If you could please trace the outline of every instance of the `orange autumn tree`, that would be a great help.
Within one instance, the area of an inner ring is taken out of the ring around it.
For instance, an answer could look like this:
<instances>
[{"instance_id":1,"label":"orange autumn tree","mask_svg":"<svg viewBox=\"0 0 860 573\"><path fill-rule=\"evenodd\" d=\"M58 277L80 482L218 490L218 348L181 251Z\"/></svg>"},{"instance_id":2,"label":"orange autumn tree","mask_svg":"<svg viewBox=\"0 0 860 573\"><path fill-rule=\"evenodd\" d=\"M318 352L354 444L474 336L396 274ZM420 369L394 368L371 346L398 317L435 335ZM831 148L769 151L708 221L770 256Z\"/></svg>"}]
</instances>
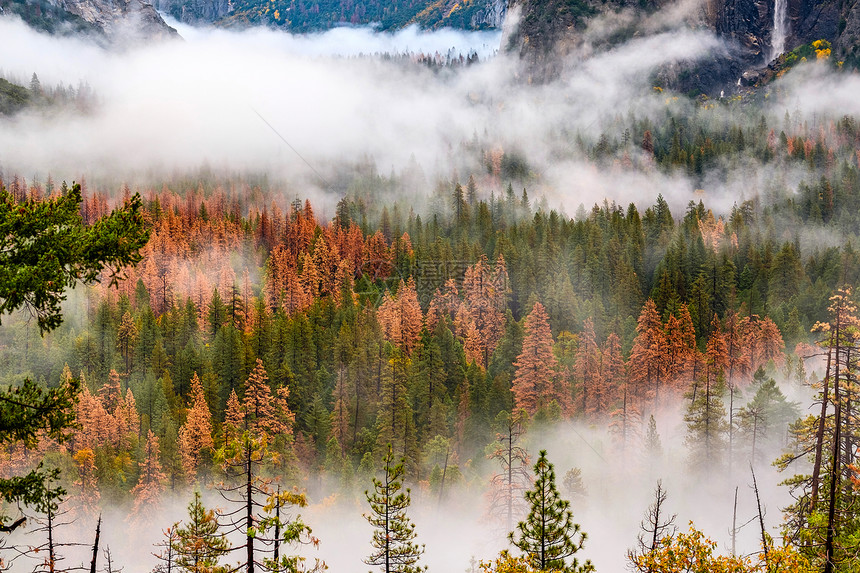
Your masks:
<instances>
[{"instance_id":1,"label":"orange autumn tree","mask_svg":"<svg viewBox=\"0 0 860 573\"><path fill-rule=\"evenodd\" d=\"M566 412L569 408L569 395L563 388L557 372L558 364L553 352L553 341L547 313L540 302L536 302L525 321L525 333L522 351L514 364L516 371L512 386L517 410L523 408L531 415L548 406L554 401Z\"/></svg>"},{"instance_id":2,"label":"orange autumn tree","mask_svg":"<svg viewBox=\"0 0 860 573\"><path fill-rule=\"evenodd\" d=\"M407 282L400 280L396 296L388 292L378 310L377 317L386 339L403 350L408 357L417 345L420 335L424 318L418 299L416 285L414 280L411 276Z\"/></svg>"},{"instance_id":3,"label":"orange autumn tree","mask_svg":"<svg viewBox=\"0 0 860 573\"><path fill-rule=\"evenodd\" d=\"M457 315L461 304L457 287L454 279L448 279L445 283L442 289L437 288L430 302L425 319L425 326L429 332L434 332L439 321L445 318L451 322Z\"/></svg>"},{"instance_id":4,"label":"orange autumn tree","mask_svg":"<svg viewBox=\"0 0 860 573\"><path fill-rule=\"evenodd\" d=\"M144 459L140 467L140 477L138 483L130 492L134 497L134 504L128 519L134 526L142 526L152 522L160 512L160 502L166 476L162 470L159 458L160 454L158 437L149 429L144 454Z\"/></svg>"},{"instance_id":5,"label":"orange autumn tree","mask_svg":"<svg viewBox=\"0 0 860 573\"><path fill-rule=\"evenodd\" d=\"M784 341L777 326L770 317L761 318L753 315L748 334L748 344L751 363L750 370L753 372L764 366L772 359L777 366L784 362Z\"/></svg>"},{"instance_id":6,"label":"orange autumn tree","mask_svg":"<svg viewBox=\"0 0 860 573\"><path fill-rule=\"evenodd\" d=\"M269 384L269 379L261 359L258 358L254 369L245 381L242 405L244 428L257 437L265 436L270 438L276 436L291 435L294 416L286 404L287 393L285 388L280 389L273 397Z\"/></svg>"},{"instance_id":7,"label":"orange autumn tree","mask_svg":"<svg viewBox=\"0 0 860 573\"><path fill-rule=\"evenodd\" d=\"M500 259L499 268L494 271L490 267L486 255L482 255L480 259L466 270L463 282L464 298L464 305L474 323L478 336L473 338L476 353L482 355L478 363L484 367L488 364L490 356L504 333L504 307L506 279L499 277L506 276L506 271L504 267L504 259ZM469 331L467 322L465 332Z\"/></svg>"},{"instance_id":8,"label":"orange autumn tree","mask_svg":"<svg viewBox=\"0 0 860 573\"><path fill-rule=\"evenodd\" d=\"M635 397L642 401L651 400L653 404L659 406L661 385L665 382L667 363L667 344L666 337L661 320L654 301L649 298L646 302L640 314L636 328L637 334L629 359L629 374Z\"/></svg>"},{"instance_id":9,"label":"orange autumn tree","mask_svg":"<svg viewBox=\"0 0 860 573\"><path fill-rule=\"evenodd\" d=\"M226 445L235 440L244 429L245 414L242 407L235 390L232 390L227 402L226 409L224 427L224 443Z\"/></svg>"},{"instance_id":10,"label":"orange autumn tree","mask_svg":"<svg viewBox=\"0 0 860 573\"><path fill-rule=\"evenodd\" d=\"M190 483L195 480L199 464L204 453L214 447L212 432L211 416L202 385L196 371L191 379L191 392L193 404L188 413L186 421L178 432L179 448L182 464L186 477Z\"/></svg>"}]
</instances>

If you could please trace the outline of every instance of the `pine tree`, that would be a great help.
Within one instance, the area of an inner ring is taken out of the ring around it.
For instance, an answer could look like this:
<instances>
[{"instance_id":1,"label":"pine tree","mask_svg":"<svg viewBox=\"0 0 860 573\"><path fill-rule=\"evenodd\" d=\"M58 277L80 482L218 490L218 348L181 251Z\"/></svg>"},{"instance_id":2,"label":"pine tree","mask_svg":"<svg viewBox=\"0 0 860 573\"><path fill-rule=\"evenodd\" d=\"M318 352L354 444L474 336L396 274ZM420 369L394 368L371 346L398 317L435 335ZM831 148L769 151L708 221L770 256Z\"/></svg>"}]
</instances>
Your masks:
<instances>
[{"instance_id":1,"label":"pine tree","mask_svg":"<svg viewBox=\"0 0 860 573\"><path fill-rule=\"evenodd\" d=\"M186 477L191 481L195 480L197 469L203 456L215 446L212 437L211 416L202 385L195 371L191 383L191 391L193 399L193 405L189 411L185 424L179 429L179 448Z\"/></svg>"},{"instance_id":2,"label":"pine tree","mask_svg":"<svg viewBox=\"0 0 860 573\"><path fill-rule=\"evenodd\" d=\"M535 414L538 410L548 407L554 399L563 410L569 406L569 395L565 392L557 374L557 361L552 350L552 335L545 309L539 302L535 303L525 322L526 334L523 341L523 348L515 363L516 371L512 386L517 409L524 408L529 415Z\"/></svg>"},{"instance_id":3,"label":"pine tree","mask_svg":"<svg viewBox=\"0 0 860 573\"><path fill-rule=\"evenodd\" d=\"M218 524L214 510L207 510L203 505L200 492L195 490L193 499L188 506L188 519L183 527L176 526L173 533L174 537L173 541L174 561L177 567L190 573L220 573L229 569L218 565L218 559L229 551L229 543L225 536L218 533Z\"/></svg>"},{"instance_id":4,"label":"pine tree","mask_svg":"<svg viewBox=\"0 0 860 573\"><path fill-rule=\"evenodd\" d=\"M117 332L117 346L125 362L125 373L128 374L131 370L131 361L134 350L134 346L137 335L137 327L129 311L126 311L123 316Z\"/></svg>"},{"instance_id":5,"label":"pine tree","mask_svg":"<svg viewBox=\"0 0 860 573\"><path fill-rule=\"evenodd\" d=\"M762 379L753 397L737 414L738 427L742 437L750 447L750 463L756 464L762 450L772 450L784 448L789 423L797 419L799 413L798 404L789 402L776 384L773 378Z\"/></svg>"},{"instance_id":6,"label":"pine tree","mask_svg":"<svg viewBox=\"0 0 860 573\"><path fill-rule=\"evenodd\" d=\"M79 478L74 484L80 488L75 501L76 510L88 520L95 519L99 512L99 504L101 496L98 486L97 471L95 460L95 455L92 449L88 448L84 448L76 452L73 459L78 468Z\"/></svg>"},{"instance_id":7,"label":"pine tree","mask_svg":"<svg viewBox=\"0 0 860 573\"><path fill-rule=\"evenodd\" d=\"M427 569L419 566L418 561L425 548L418 545L413 541L417 536L414 525L406 513L411 502L410 489L403 489L404 466L402 462L394 464L392 449L389 444L387 453L383 459L383 475L381 479L373 478L374 493L366 491L365 495L372 511L364 516L375 529L371 542L374 552L363 562L369 565L379 567L383 573L417 573Z\"/></svg>"},{"instance_id":8,"label":"pine tree","mask_svg":"<svg viewBox=\"0 0 860 573\"><path fill-rule=\"evenodd\" d=\"M712 380L707 376L699 384L705 386L695 393L684 419L687 424L687 435L685 441L690 451L690 467L702 470L706 468L711 472L718 468L726 446L725 437L728 428L724 403L721 397L725 389L723 376L721 374Z\"/></svg>"},{"instance_id":9,"label":"pine tree","mask_svg":"<svg viewBox=\"0 0 860 573\"><path fill-rule=\"evenodd\" d=\"M572 513L569 509L569 502L561 498L555 484L555 474L553 466L547 459L547 450L542 450L534 467L535 481L533 489L526 492L525 496L531 506L528 517L517 525L518 532L510 532L509 540L526 555L532 568L542 571L557 570L566 573L587 573L595 570L589 559L581 565L574 555L582 549L587 536L584 532L580 533L580 525L572 522ZM579 534L579 541L574 539Z\"/></svg>"},{"instance_id":10,"label":"pine tree","mask_svg":"<svg viewBox=\"0 0 860 573\"><path fill-rule=\"evenodd\" d=\"M630 354L629 367L629 376L635 397L642 401L651 399L653 404L659 406L660 400L660 388L664 381L668 364L667 343L661 320L653 300L648 298L639 317L636 329L637 336Z\"/></svg>"},{"instance_id":11,"label":"pine tree","mask_svg":"<svg viewBox=\"0 0 860 573\"><path fill-rule=\"evenodd\" d=\"M849 461L855 453L851 438L856 417L851 411L857 367L857 346L860 339L860 321L850 288L842 287L830 299L830 320L826 323L816 323L814 330L824 332L824 337L818 344L825 350L826 358L825 372L820 384L820 414L799 420L792 427L795 454L787 454L776 461L782 472L792 463L807 456L812 463L812 475L795 475L786 481L797 501L786 509L786 532L797 544L805 546L808 555L818 563L823 563L826 573L834 571L841 562L855 553L855 541L858 529L854 508L858 502L857 493L850 478L856 474Z\"/></svg>"}]
</instances>

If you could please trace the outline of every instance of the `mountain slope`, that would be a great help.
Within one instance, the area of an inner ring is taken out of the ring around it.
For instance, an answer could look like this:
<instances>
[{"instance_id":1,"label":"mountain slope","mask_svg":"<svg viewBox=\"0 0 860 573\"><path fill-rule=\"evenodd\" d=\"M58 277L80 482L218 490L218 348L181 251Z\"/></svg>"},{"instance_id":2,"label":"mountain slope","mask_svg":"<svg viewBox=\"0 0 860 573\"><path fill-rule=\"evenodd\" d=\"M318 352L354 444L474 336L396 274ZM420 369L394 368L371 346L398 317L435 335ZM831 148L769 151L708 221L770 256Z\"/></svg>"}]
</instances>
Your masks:
<instances>
[{"instance_id":1,"label":"mountain slope","mask_svg":"<svg viewBox=\"0 0 860 573\"><path fill-rule=\"evenodd\" d=\"M464 29L493 29L501 27L507 5L506 0L154 0L155 7L180 21L191 24L212 23L222 26L264 25L284 28L293 32L313 32L344 25L374 25L383 30L399 29L411 24L417 24L426 29L449 27Z\"/></svg>"}]
</instances>

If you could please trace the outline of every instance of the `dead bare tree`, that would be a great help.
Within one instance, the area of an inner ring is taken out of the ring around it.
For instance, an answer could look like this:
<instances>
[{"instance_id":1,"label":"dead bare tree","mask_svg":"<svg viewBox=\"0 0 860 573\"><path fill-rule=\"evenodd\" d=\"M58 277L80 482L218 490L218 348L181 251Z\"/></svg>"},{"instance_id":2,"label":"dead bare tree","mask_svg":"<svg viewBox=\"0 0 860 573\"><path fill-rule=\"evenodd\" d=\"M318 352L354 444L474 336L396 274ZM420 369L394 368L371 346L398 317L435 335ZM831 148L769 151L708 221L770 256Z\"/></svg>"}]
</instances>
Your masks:
<instances>
[{"instance_id":1,"label":"dead bare tree","mask_svg":"<svg viewBox=\"0 0 860 573\"><path fill-rule=\"evenodd\" d=\"M662 480L658 480L655 489L653 503L647 508L644 518L640 523L641 531L637 538L637 547L628 551L628 556L633 563L633 556L646 555L655 551L661 541L665 538L674 536L676 532L675 522L677 515L668 513L665 507L667 492L662 486ZM650 566L645 568L637 567L638 570L644 573L655 573Z\"/></svg>"}]
</instances>

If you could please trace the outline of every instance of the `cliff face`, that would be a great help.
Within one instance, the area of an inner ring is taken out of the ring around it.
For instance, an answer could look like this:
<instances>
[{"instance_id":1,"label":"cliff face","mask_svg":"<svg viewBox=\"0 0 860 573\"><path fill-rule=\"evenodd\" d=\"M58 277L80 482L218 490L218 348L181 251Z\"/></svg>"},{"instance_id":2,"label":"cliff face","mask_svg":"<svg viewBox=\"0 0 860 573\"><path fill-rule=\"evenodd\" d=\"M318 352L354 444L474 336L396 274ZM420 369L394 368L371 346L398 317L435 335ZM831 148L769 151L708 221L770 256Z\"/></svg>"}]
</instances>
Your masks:
<instances>
[{"instance_id":1,"label":"cliff face","mask_svg":"<svg viewBox=\"0 0 860 573\"><path fill-rule=\"evenodd\" d=\"M860 67L860 1L856 0L846 0L843 10L837 25L838 36L834 45L837 56L844 60L855 67Z\"/></svg>"},{"instance_id":2,"label":"cliff face","mask_svg":"<svg viewBox=\"0 0 860 573\"><path fill-rule=\"evenodd\" d=\"M232 1L228 0L153 0L153 4L156 9L169 14L178 21L189 24L210 23L228 15L233 11Z\"/></svg>"},{"instance_id":3,"label":"cliff face","mask_svg":"<svg viewBox=\"0 0 860 573\"><path fill-rule=\"evenodd\" d=\"M491 0L481 7L477 9L470 19L470 28L475 29L501 29L507 12L507 0Z\"/></svg>"},{"instance_id":4,"label":"cliff face","mask_svg":"<svg viewBox=\"0 0 860 573\"><path fill-rule=\"evenodd\" d=\"M179 38L177 31L167 25L152 5L142 0L52 0L56 6L86 22L102 32L111 44L120 45L156 39Z\"/></svg>"},{"instance_id":5,"label":"cliff face","mask_svg":"<svg viewBox=\"0 0 860 573\"><path fill-rule=\"evenodd\" d=\"M657 75L667 81L670 86L685 92L718 95L727 87L732 86L745 74L752 74L764 68L778 55L776 25L777 0L704 0L693 26L709 28L726 41L727 53L717 54L682 69L663 70ZM572 48L582 42L583 31L592 17L623 9L637 21L661 6L651 0L512 0L509 12L518 14L518 22L511 22L502 47L520 56L528 79L534 81L550 79L561 73L562 61ZM832 42L835 57L860 65L860 0L785 0L784 52L822 38ZM641 34L634 23L632 32L628 31L628 36Z\"/></svg>"},{"instance_id":6,"label":"cliff face","mask_svg":"<svg viewBox=\"0 0 860 573\"><path fill-rule=\"evenodd\" d=\"M588 18L599 13L599 9L588 0L512 0L509 10L509 21L504 24L501 45L502 49L519 56L524 65L524 73L528 82L540 82L556 76L561 73L565 58L579 43Z\"/></svg>"},{"instance_id":7,"label":"cliff face","mask_svg":"<svg viewBox=\"0 0 860 573\"><path fill-rule=\"evenodd\" d=\"M774 7L773 0L724 0L717 5L716 21L713 26L717 34L733 41L740 45L751 59L764 59L768 55L771 48L771 34L774 18Z\"/></svg>"}]
</instances>

